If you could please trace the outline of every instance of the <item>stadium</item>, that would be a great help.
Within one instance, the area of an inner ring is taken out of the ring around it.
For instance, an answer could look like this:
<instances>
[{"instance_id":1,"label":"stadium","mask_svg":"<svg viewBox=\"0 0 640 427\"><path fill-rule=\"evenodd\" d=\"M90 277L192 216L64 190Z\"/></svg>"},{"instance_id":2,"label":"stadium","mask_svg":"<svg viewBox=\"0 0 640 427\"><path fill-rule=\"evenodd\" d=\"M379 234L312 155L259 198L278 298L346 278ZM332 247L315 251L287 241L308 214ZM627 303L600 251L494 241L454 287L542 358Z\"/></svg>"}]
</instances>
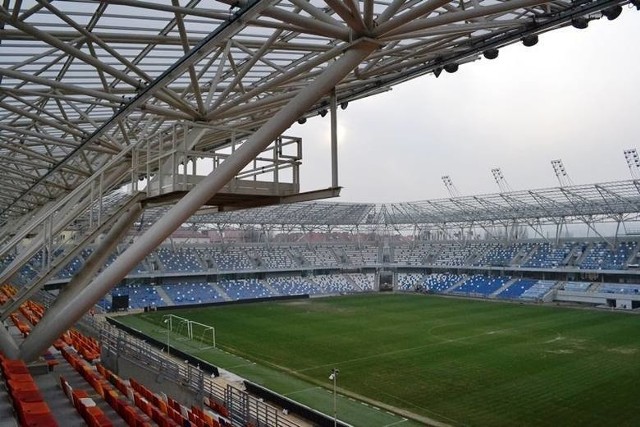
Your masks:
<instances>
[{"instance_id":1,"label":"stadium","mask_svg":"<svg viewBox=\"0 0 640 427\"><path fill-rule=\"evenodd\" d=\"M505 49L528 49L559 31L576 33L599 24L613 28L640 8L638 1L603 0L563 2L527 0L457 2L392 0L388 1L56 1L5 1L0 8L0 149L3 161L0 194L0 426L256 426L637 425L640 351L640 155L627 146L623 153L630 178L575 185L561 159L552 160L556 184L512 189L499 166L491 170L495 191L463 195L448 174L441 177L446 196L387 202L343 202L338 153L344 153L338 120L362 103L386 96L391 89L423 78L442 78L496 59ZM305 133L322 120L330 129L323 142L329 187L304 184L309 169L320 163ZM373 162L373 150L347 166L365 177ZM423 192L426 185L415 177L409 186ZM384 173L390 182L402 172Z\"/></svg>"}]
</instances>

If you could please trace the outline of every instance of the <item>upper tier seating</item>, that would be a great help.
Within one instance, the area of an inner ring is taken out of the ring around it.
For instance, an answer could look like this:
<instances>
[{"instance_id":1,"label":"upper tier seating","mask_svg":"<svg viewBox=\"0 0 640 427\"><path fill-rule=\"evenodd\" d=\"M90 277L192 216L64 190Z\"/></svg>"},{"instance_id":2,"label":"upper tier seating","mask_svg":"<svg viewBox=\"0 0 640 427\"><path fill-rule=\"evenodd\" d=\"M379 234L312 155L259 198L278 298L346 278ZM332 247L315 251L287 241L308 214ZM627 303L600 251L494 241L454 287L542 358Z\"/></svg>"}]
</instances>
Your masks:
<instances>
[{"instance_id":1,"label":"upper tier seating","mask_svg":"<svg viewBox=\"0 0 640 427\"><path fill-rule=\"evenodd\" d=\"M433 264L444 266L461 266L466 264L468 259L474 254L477 253L479 246L470 244L467 245L455 243L451 243L447 244L439 245L440 250Z\"/></svg>"},{"instance_id":2,"label":"upper tier seating","mask_svg":"<svg viewBox=\"0 0 640 427\"><path fill-rule=\"evenodd\" d=\"M428 251L427 247L423 245L417 245L415 246L398 246L393 249L393 259L395 263L403 265L425 265L425 258L427 257Z\"/></svg>"},{"instance_id":3,"label":"upper tier seating","mask_svg":"<svg viewBox=\"0 0 640 427\"><path fill-rule=\"evenodd\" d=\"M361 247L348 246L343 248L344 252L347 257L349 263L353 265L372 265L378 263L378 248L379 247L375 246L366 245Z\"/></svg>"},{"instance_id":4,"label":"upper tier seating","mask_svg":"<svg viewBox=\"0 0 640 427\"><path fill-rule=\"evenodd\" d=\"M333 251L330 247L320 246L316 246L314 247L304 247L300 249L300 254L305 261L304 265L315 267L334 266L338 264L336 257Z\"/></svg>"},{"instance_id":5,"label":"upper tier seating","mask_svg":"<svg viewBox=\"0 0 640 427\"><path fill-rule=\"evenodd\" d=\"M574 246L574 242L566 242L556 248L547 242L536 244L537 249L533 254L523 265L523 267L544 268L553 268L564 265L564 261L572 250Z\"/></svg>"},{"instance_id":6,"label":"upper tier seating","mask_svg":"<svg viewBox=\"0 0 640 427\"><path fill-rule=\"evenodd\" d=\"M167 247L163 247L156 250L155 253L160 261L165 272L197 272L203 270L203 265L199 258L197 251L193 248L186 247L175 251Z\"/></svg>"},{"instance_id":7,"label":"upper tier seating","mask_svg":"<svg viewBox=\"0 0 640 427\"><path fill-rule=\"evenodd\" d=\"M511 244L509 245L495 245L490 248L480 257L474 262L474 266L509 266L516 255L520 251L523 246L522 244Z\"/></svg>"},{"instance_id":8,"label":"upper tier seating","mask_svg":"<svg viewBox=\"0 0 640 427\"><path fill-rule=\"evenodd\" d=\"M597 242L592 245L580 264L580 268L585 269L594 269L598 270L603 269L609 270L614 269L623 269L631 255L636 250L637 242L620 242L615 249L611 249L608 243L604 242Z\"/></svg>"},{"instance_id":9,"label":"upper tier seating","mask_svg":"<svg viewBox=\"0 0 640 427\"><path fill-rule=\"evenodd\" d=\"M275 269L287 269L295 267L295 263L288 252L287 247L273 247L269 248L254 248L252 252L261 262L260 268Z\"/></svg>"},{"instance_id":10,"label":"upper tier seating","mask_svg":"<svg viewBox=\"0 0 640 427\"><path fill-rule=\"evenodd\" d=\"M224 248L217 247L215 248L209 248L209 253L217 268L221 271L248 270L255 267L243 249L234 247Z\"/></svg>"}]
</instances>

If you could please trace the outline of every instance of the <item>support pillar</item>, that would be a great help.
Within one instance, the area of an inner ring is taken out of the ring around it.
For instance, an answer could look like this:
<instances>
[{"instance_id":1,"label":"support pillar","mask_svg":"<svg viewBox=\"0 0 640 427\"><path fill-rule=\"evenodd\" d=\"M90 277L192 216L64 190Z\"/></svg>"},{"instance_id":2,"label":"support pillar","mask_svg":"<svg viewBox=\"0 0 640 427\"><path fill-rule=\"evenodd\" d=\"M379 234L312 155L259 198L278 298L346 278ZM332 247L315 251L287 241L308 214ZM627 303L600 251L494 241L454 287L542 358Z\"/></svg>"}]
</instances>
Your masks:
<instances>
[{"instance_id":1,"label":"support pillar","mask_svg":"<svg viewBox=\"0 0 640 427\"><path fill-rule=\"evenodd\" d=\"M65 255L65 259L59 260L46 274L38 276L33 283L23 286L6 304L1 307L0 316L0 321L6 320L10 314L19 308L21 304L37 292L61 270L67 262L80 253L82 249L87 246L108 229L116 229L120 226L116 222L122 221L122 218L127 216L127 212L139 205L143 193L139 193L115 212L112 217L104 221L104 223L84 238L75 248ZM76 275L83 274L87 264L94 256L95 251L88 259ZM108 255L116 248L111 248L108 254L106 254L100 265L104 265ZM92 278L97 272L97 268L90 273ZM96 250L96 252L102 249L102 244ZM137 219L134 218L131 223Z\"/></svg>"},{"instance_id":2,"label":"support pillar","mask_svg":"<svg viewBox=\"0 0 640 427\"><path fill-rule=\"evenodd\" d=\"M330 116L331 138L331 161L332 183L332 188L338 187L338 143L337 120L337 102L335 88L331 91L330 102Z\"/></svg>"},{"instance_id":3,"label":"support pillar","mask_svg":"<svg viewBox=\"0 0 640 427\"><path fill-rule=\"evenodd\" d=\"M250 137L209 175L198 184L144 233L106 269L96 277L90 285L80 289L76 289L45 313L44 317L21 346L21 357L27 360L34 358L70 327L105 294L120 281L143 259L212 197L243 168L319 100L324 95L331 90L379 46L375 41L362 39L357 41L337 60L331 64L310 84L306 86Z\"/></svg>"},{"instance_id":4,"label":"support pillar","mask_svg":"<svg viewBox=\"0 0 640 427\"><path fill-rule=\"evenodd\" d=\"M33 239L29 246L19 253L16 257L0 274L0 283L10 282L11 278L34 256L46 242L46 234L42 225L50 218L56 219L50 231L50 235L56 235L75 218L87 208L92 202L90 195L90 189L87 188L70 197L66 196L62 199L68 201L60 206L60 201L50 205L48 209L41 212L29 222L26 229L21 229L0 251L0 256L4 256L20 242L26 235L29 230L35 230L39 228L38 234ZM114 183L119 181L130 168L129 164L121 164L107 178L108 188L111 188ZM53 214L56 209L60 209L58 213Z\"/></svg>"},{"instance_id":5,"label":"support pillar","mask_svg":"<svg viewBox=\"0 0 640 427\"><path fill-rule=\"evenodd\" d=\"M19 354L19 348L14 339L10 334L9 331L5 328L3 323L0 323L0 350L7 358L14 359L18 358Z\"/></svg>"},{"instance_id":6,"label":"support pillar","mask_svg":"<svg viewBox=\"0 0 640 427\"><path fill-rule=\"evenodd\" d=\"M109 231L103 240L87 259L81 269L65 287L58 296L52 306L48 309L40 322L35 326L30 334L20 346L20 357L26 361L30 361L38 357L51 343L39 338L45 330L54 327L60 317L64 317L64 312L70 300L75 300L76 296L88 294L96 294L89 282L106 262L110 254L116 249L118 244L126 236L128 231L142 212L142 207L140 203L136 203L124 214L118 220ZM101 293L96 301L105 294ZM52 341L58 338L54 337ZM62 334L63 330L58 336Z\"/></svg>"}]
</instances>

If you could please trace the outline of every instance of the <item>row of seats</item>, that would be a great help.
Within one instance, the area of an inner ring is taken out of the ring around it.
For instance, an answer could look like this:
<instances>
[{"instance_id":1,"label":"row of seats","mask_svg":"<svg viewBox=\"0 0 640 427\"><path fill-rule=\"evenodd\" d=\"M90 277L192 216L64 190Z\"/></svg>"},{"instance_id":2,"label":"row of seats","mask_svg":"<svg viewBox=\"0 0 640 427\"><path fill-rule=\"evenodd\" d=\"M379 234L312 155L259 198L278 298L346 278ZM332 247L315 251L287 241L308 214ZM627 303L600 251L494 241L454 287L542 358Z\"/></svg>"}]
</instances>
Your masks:
<instances>
[{"instance_id":1,"label":"row of seats","mask_svg":"<svg viewBox=\"0 0 640 427\"><path fill-rule=\"evenodd\" d=\"M296 295L314 295L348 293L371 291L375 289L375 275L370 273L349 273L344 275L334 275L307 277L298 276L272 277L261 280L253 279L223 279L213 284L201 282L175 280L159 286L133 284L115 288L109 297L100 301L99 305L107 311L111 309L113 297L129 295L129 309L137 309L152 308L171 305L199 304L249 299Z\"/></svg>"},{"instance_id":2,"label":"row of seats","mask_svg":"<svg viewBox=\"0 0 640 427\"><path fill-rule=\"evenodd\" d=\"M81 386L72 387L64 375L59 375L57 382L70 403L88 426L103 427L123 424L114 422L100 406L106 404L112 408L128 426L143 427L154 425L165 427L209 427L230 426L229 413L223 402L212 403L210 398L206 398L207 406L200 408L196 406L186 407L165 394L156 394L134 379L124 380L100 364L100 344L96 339L83 334L75 329L70 329L54 342L52 348L45 354L53 360L49 369L50 375L59 358L81 377L93 391L89 392ZM24 362L7 359L0 353L0 372L14 406L18 423L22 426L34 426L56 427L58 423ZM37 325L45 313L45 306L28 299L13 315L15 320L30 327ZM0 299L5 302L18 291L12 285L2 285L0 289Z\"/></svg>"},{"instance_id":3,"label":"row of seats","mask_svg":"<svg viewBox=\"0 0 640 427\"><path fill-rule=\"evenodd\" d=\"M507 277L489 277L481 275L474 275L466 280L452 292L455 293L488 296L500 289L511 278Z\"/></svg>"},{"instance_id":4,"label":"row of seats","mask_svg":"<svg viewBox=\"0 0 640 427\"><path fill-rule=\"evenodd\" d=\"M473 295L488 297L489 296L504 299L515 299L540 300L556 285L556 281L549 281L521 278L512 280L507 276L491 277L480 275L471 276L446 273L435 273L426 275L419 273L398 273L397 278L397 290L402 291L415 291L419 292L447 294L447 293Z\"/></svg>"},{"instance_id":5,"label":"row of seats","mask_svg":"<svg viewBox=\"0 0 640 427\"><path fill-rule=\"evenodd\" d=\"M0 352L0 370L19 422L21 426L28 427L57 427L58 424L25 363L20 360L6 358Z\"/></svg>"},{"instance_id":6,"label":"row of seats","mask_svg":"<svg viewBox=\"0 0 640 427\"><path fill-rule=\"evenodd\" d=\"M501 291L497 294L497 298L506 299L515 299L521 296L533 286L538 282L534 279L525 279L521 278L516 280L507 287Z\"/></svg>"},{"instance_id":7,"label":"row of seats","mask_svg":"<svg viewBox=\"0 0 640 427\"><path fill-rule=\"evenodd\" d=\"M384 252L389 251L388 262L399 265L482 266L507 266L531 268L555 268L564 266L590 270L605 270L626 269L636 258L638 250L638 241L621 241L613 248L606 242L564 242L556 246L548 242L507 243L475 242L434 242L391 246ZM373 265L381 262L382 247L370 244L364 245L335 244L331 246L292 245L288 246L222 246L200 247L185 246L176 249L165 246L159 248L136 266L129 274L144 275L152 271L171 273L182 273L209 271L231 271L292 269L310 266L317 267L347 265ZM43 265L44 253L40 250L19 270L18 280L22 282L33 280ZM57 275L57 279L70 279L78 272L92 252L90 248L84 250L65 265ZM10 253L0 263L7 266L16 256ZM109 266L116 258L118 254L111 254L104 266ZM58 248L52 258L63 251Z\"/></svg>"},{"instance_id":8,"label":"row of seats","mask_svg":"<svg viewBox=\"0 0 640 427\"><path fill-rule=\"evenodd\" d=\"M109 418L96 403L86 390L82 389L73 389L63 375L59 376L60 385L65 395L76 409L78 413L83 419L89 427L110 427L114 425Z\"/></svg>"}]
</instances>

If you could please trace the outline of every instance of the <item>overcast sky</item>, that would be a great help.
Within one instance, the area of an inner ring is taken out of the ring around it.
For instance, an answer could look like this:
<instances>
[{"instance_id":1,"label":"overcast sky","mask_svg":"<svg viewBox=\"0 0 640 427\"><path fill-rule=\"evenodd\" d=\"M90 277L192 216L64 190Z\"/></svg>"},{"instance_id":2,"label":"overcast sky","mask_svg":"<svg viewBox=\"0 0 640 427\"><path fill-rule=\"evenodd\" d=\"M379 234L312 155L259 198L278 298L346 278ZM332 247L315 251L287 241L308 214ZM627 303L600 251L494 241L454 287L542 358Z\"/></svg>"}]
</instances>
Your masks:
<instances>
[{"instance_id":1,"label":"overcast sky","mask_svg":"<svg viewBox=\"0 0 640 427\"><path fill-rule=\"evenodd\" d=\"M495 167L501 168L511 188L517 190L555 186L557 182L550 161L561 158L574 184L602 182L631 178L623 154L623 149L640 147L640 12L626 7L616 21L594 20L586 30L567 28L541 35L539 43L530 49L518 43L501 50L498 59L491 61L485 59L463 66L454 74L442 73L439 78L429 75L395 87L392 91L350 104L347 110L339 112L339 138L340 185L344 187L340 200L352 202L397 202L449 197L440 176L449 175L462 195L489 193L498 190L490 171ZM325 188L330 185L329 117L311 119L304 125L294 125L286 134L303 137L303 165L301 176L303 191Z\"/></svg>"}]
</instances>

